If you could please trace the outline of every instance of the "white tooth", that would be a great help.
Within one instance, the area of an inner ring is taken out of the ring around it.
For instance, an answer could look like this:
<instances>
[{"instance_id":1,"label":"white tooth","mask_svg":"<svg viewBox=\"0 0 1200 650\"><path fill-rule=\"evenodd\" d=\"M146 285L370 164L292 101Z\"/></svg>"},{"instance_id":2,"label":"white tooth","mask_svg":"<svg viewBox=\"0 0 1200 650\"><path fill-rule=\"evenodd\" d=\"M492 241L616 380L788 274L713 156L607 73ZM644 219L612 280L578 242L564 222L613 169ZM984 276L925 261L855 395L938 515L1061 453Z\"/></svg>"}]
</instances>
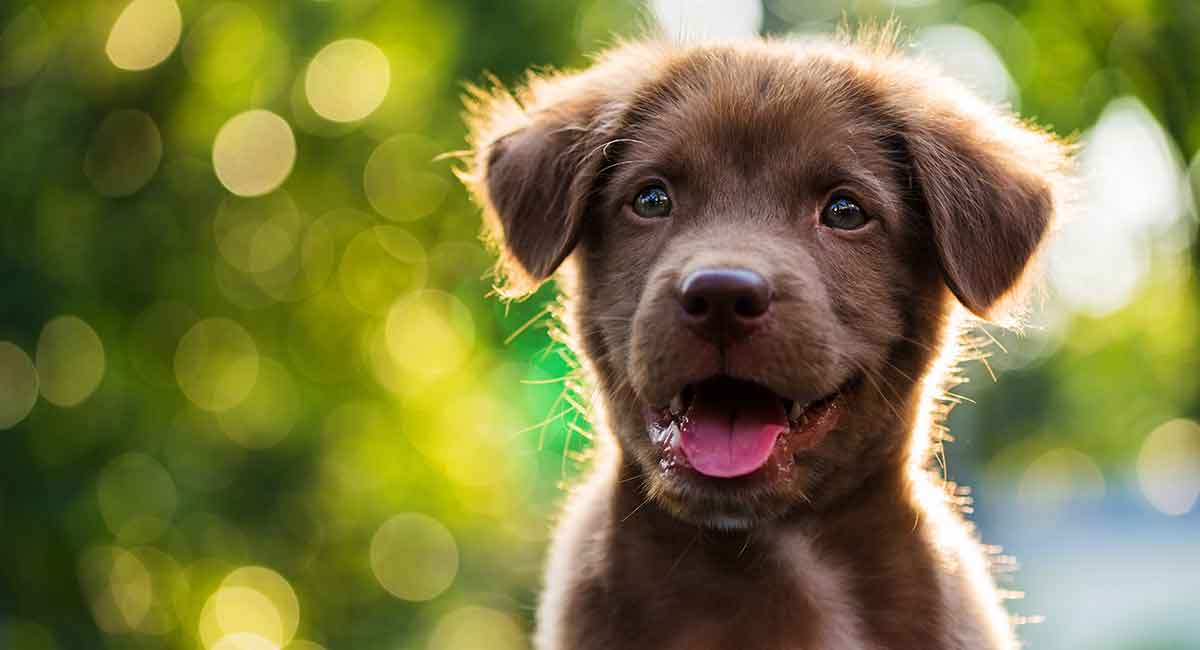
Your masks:
<instances>
[{"instance_id":1,"label":"white tooth","mask_svg":"<svg viewBox=\"0 0 1200 650\"><path fill-rule=\"evenodd\" d=\"M803 404L798 401L794 401L792 407L788 416L791 420L795 421L800 419L807 407L807 404Z\"/></svg>"},{"instance_id":2,"label":"white tooth","mask_svg":"<svg viewBox=\"0 0 1200 650\"><path fill-rule=\"evenodd\" d=\"M683 413L683 402L682 393L677 393L670 402L670 409L672 413L678 415Z\"/></svg>"}]
</instances>

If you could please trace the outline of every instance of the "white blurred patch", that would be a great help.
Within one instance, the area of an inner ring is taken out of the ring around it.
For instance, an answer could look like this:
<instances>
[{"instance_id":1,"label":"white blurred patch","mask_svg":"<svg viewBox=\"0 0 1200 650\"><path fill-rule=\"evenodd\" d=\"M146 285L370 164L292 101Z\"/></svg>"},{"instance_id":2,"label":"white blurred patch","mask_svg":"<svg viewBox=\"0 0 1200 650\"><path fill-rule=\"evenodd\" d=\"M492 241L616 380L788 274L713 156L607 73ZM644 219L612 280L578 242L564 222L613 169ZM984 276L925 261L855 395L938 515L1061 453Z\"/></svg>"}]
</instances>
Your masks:
<instances>
[{"instance_id":1,"label":"white blurred patch","mask_svg":"<svg viewBox=\"0 0 1200 650\"><path fill-rule=\"evenodd\" d=\"M1136 467L1138 482L1146 499L1159 511L1168 515L1177 516L1186 514L1192 510L1200 498L1200 424L1186 419L1175 419L1158 426L1144 440L1136 462Z\"/></svg>"},{"instance_id":2,"label":"white blurred patch","mask_svg":"<svg viewBox=\"0 0 1200 650\"><path fill-rule=\"evenodd\" d=\"M999 54L984 37L972 29L959 25L935 25L919 30L913 44L925 57L938 63L946 74L958 80L992 103L1011 105L1015 110L1019 105L1020 99L1019 90Z\"/></svg>"},{"instance_id":3,"label":"white blurred patch","mask_svg":"<svg viewBox=\"0 0 1200 650\"><path fill-rule=\"evenodd\" d=\"M1023 503L1045 514L1054 514L1073 502L1095 500L1102 498L1105 492L1105 479L1097 464L1087 455L1077 450L1068 448L1057 448L1045 452L1029 465L1018 484L1018 497Z\"/></svg>"},{"instance_id":4,"label":"white blurred patch","mask_svg":"<svg viewBox=\"0 0 1200 650\"><path fill-rule=\"evenodd\" d=\"M718 40L732 40L749 38L758 35L763 23L763 8L760 0L650 0L649 5L663 34L677 43L691 43Z\"/></svg>"},{"instance_id":5,"label":"white blurred patch","mask_svg":"<svg viewBox=\"0 0 1200 650\"><path fill-rule=\"evenodd\" d=\"M1051 244L1049 259L1050 280L1057 296L1073 310L1099 316L1115 311L1129 302L1149 271L1152 249L1161 242L1175 249L1186 246L1191 234L1176 232L1187 205L1186 181L1181 162L1158 122L1136 98L1124 97L1111 101L1095 125L1084 137L1085 146L1081 158L1081 209L1072 221L1066 222Z\"/></svg>"}]
</instances>

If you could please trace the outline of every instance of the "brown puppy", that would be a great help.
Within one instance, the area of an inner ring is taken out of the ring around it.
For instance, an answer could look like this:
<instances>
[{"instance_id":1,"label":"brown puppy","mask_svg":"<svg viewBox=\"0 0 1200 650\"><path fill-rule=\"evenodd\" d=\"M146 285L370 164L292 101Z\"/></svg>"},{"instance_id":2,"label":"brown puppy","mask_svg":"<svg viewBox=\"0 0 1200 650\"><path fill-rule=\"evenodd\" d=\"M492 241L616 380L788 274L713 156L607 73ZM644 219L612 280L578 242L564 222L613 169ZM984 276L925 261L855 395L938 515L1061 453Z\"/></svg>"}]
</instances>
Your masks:
<instances>
[{"instance_id":1,"label":"brown puppy","mask_svg":"<svg viewBox=\"0 0 1200 650\"><path fill-rule=\"evenodd\" d=\"M470 107L474 163L461 175L482 204L510 295L523 294L557 271L568 303L562 320L598 394L592 407L600 453L590 476L572 495L553 542L538 619L537 646L543 650L609 648L921 648L1016 648L1015 634L990 575L990 562L929 462L936 397L954 347L961 307L986 318L1018 282L1053 219L1068 151L1058 141L977 100L959 86L891 50L886 33L866 44L765 42L688 48L640 44L620 46L580 73L532 77L515 98L501 90L476 93Z\"/></svg>"}]
</instances>

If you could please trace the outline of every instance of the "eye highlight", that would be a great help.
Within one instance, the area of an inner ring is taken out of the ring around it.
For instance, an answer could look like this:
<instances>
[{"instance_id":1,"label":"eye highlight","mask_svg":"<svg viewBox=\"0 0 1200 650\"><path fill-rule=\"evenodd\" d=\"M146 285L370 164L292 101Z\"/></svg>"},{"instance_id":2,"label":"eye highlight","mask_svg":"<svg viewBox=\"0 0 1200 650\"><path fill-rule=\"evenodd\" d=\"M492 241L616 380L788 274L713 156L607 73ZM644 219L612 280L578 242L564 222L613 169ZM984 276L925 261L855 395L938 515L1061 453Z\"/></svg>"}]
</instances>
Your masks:
<instances>
[{"instance_id":1,"label":"eye highlight","mask_svg":"<svg viewBox=\"0 0 1200 650\"><path fill-rule=\"evenodd\" d=\"M632 209L638 216L649 219L665 218L669 215L672 207L671 200L667 192L662 186L652 185L641 190L633 200Z\"/></svg>"},{"instance_id":2,"label":"eye highlight","mask_svg":"<svg viewBox=\"0 0 1200 650\"><path fill-rule=\"evenodd\" d=\"M870 218L862 208L850 198L834 196L822 210L820 218L821 224L831 228L842 230L855 230L863 227L869 222Z\"/></svg>"}]
</instances>

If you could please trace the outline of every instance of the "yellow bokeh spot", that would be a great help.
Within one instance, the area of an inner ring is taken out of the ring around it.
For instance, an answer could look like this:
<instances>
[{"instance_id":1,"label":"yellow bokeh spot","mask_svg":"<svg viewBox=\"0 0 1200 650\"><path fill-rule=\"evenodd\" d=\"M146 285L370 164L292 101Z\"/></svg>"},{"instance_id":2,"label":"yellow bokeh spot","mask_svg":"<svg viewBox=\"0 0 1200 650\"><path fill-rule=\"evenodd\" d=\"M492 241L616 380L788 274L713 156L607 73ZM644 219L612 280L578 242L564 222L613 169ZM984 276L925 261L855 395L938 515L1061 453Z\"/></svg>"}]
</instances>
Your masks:
<instances>
[{"instance_id":1,"label":"yellow bokeh spot","mask_svg":"<svg viewBox=\"0 0 1200 650\"><path fill-rule=\"evenodd\" d=\"M213 146L212 161L217 178L232 193L241 196L259 196L273 191L285 181L291 171L296 159L296 144L291 128L284 119L270 111L258 109L241 113L228 120L217 133Z\"/></svg>"},{"instance_id":2,"label":"yellow bokeh spot","mask_svg":"<svg viewBox=\"0 0 1200 650\"><path fill-rule=\"evenodd\" d=\"M52 320L45 325L40 335L36 355L36 361L41 393L46 400L59 406L67 407L76 406L91 396L99 385L105 373L106 363L104 348L99 336L86 322L74 316L62 316Z\"/></svg>"},{"instance_id":3,"label":"yellow bokeh spot","mask_svg":"<svg viewBox=\"0 0 1200 650\"><path fill-rule=\"evenodd\" d=\"M103 196L112 197L121 197L134 194L148 183L158 170L162 156L162 144L160 132L153 119L142 111L130 109L116 111L107 116L93 135L84 160L84 171L95 190Z\"/></svg>"},{"instance_id":4,"label":"yellow bokeh spot","mask_svg":"<svg viewBox=\"0 0 1200 650\"><path fill-rule=\"evenodd\" d=\"M427 274L427 260L421 242L406 231L396 226L376 226L360 232L346 247L338 267L338 279L344 295L358 309L371 314L382 314L398 297L420 289L424 286Z\"/></svg>"},{"instance_id":5,"label":"yellow bokeh spot","mask_svg":"<svg viewBox=\"0 0 1200 650\"><path fill-rule=\"evenodd\" d=\"M80 582L97 624L101 629L110 634L126 633L138 629L150 611L154 598L152 576L142 561L133 553L118 547L100 547L89 550L81 557L79 568Z\"/></svg>"},{"instance_id":6,"label":"yellow bokeh spot","mask_svg":"<svg viewBox=\"0 0 1200 650\"><path fill-rule=\"evenodd\" d=\"M291 197L286 192L277 192L264 196L252 198L230 197L223 201L213 221L214 236L221 255L230 265L242 272L251 273L265 272L279 265L291 254L298 243L305 225L299 211Z\"/></svg>"},{"instance_id":7,"label":"yellow bokeh spot","mask_svg":"<svg viewBox=\"0 0 1200 650\"><path fill-rule=\"evenodd\" d=\"M176 47L182 31L182 19L179 8L173 0L134 0L128 4L115 21L106 44L105 50L108 57L117 68L134 71L149 69L164 61Z\"/></svg>"},{"instance_id":8,"label":"yellow bokeh spot","mask_svg":"<svg viewBox=\"0 0 1200 650\"><path fill-rule=\"evenodd\" d=\"M466 606L452 611L441 618L429 637L428 650L523 650L529 646L519 625L511 615L489 608L474 606Z\"/></svg>"},{"instance_id":9,"label":"yellow bokeh spot","mask_svg":"<svg viewBox=\"0 0 1200 650\"><path fill-rule=\"evenodd\" d=\"M186 396L197 406L204 410L220 412L237 406L250 394L257 380L259 368L259 356L253 339L237 322L223 318L212 318L197 323L180 340L175 355L175 368L176 380Z\"/></svg>"},{"instance_id":10,"label":"yellow bokeh spot","mask_svg":"<svg viewBox=\"0 0 1200 650\"><path fill-rule=\"evenodd\" d=\"M188 594L188 584L185 571L173 557L167 553L149 546L143 546L131 551L148 573L150 581L150 603L147 611L135 628L138 633L160 635L165 634L175 629L178 623L178 612L175 600Z\"/></svg>"},{"instance_id":11,"label":"yellow bokeh spot","mask_svg":"<svg viewBox=\"0 0 1200 650\"><path fill-rule=\"evenodd\" d=\"M416 379L428 379L443 376L457 369L465 362L474 346L474 323L469 309L453 295L441 291L427 290L409 298L399 300L389 309L386 325L386 337L387 349L394 364Z\"/></svg>"},{"instance_id":12,"label":"yellow bokeh spot","mask_svg":"<svg viewBox=\"0 0 1200 650\"><path fill-rule=\"evenodd\" d=\"M382 143L372 152L364 171L364 191L373 208L388 219L399 221L412 221L429 215L442 204L450 188L449 180L441 175L434 173L436 156L441 152L435 143L420 136L405 134L396 136Z\"/></svg>"},{"instance_id":13,"label":"yellow bokeh spot","mask_svg":"<svg viewBox=\"0 0 1200 650\"><path fill-rule=\"evenodd\" d=\"M296 421L300 406L300 397L292 376L283 365L271 359L261 357L256 383L246 399L231 409L217 415L221 430L233 441L244 447L252 449L262 449L272 447L289 434Z\"/></svg>"},{"instance_id":14,"label":"yellow bokeh spot","mask_svg":"<svg viewBox=\"0 0 1200 650\"><path fill-rule=\"evenodd\" d=\"M250 635L266 641L276 648L289 642L294 635L299 623L300 614L298 600L290 584L276 572L265 567L249 566L240 568L228 574L205 603L199 618L199 633L202 643L211 650L220 647L220 643L231 636Z\"/></svg>"},{"instance_id":15,"label":"yellow bokeh spot","mask_svg":"<svg viewBox=\"0 0 1200 650\"><path fill-rule=\"evenodd\" d=\"M309 103L315 112L323 118L336 122L351 122L364 119L378 108L386 96L390 83L390 65L386 56L375 44L359 39L344 39L332 43L321 49L309 64L305 79L305 93Z\"/></svg>"},{"instance_id":16,"label":"yellow bokeh spot","mask_svg":"<svg viewBox=\"0 0 1200 650\"><path fill-rule=\"evenodd\" d=\"M398 598L410 601L427 601L444 592L452 583L457 573L459 560L457 545L449 530L437 520L423 514L403 513L388 519L375 533L370 544L370 564L375 577L384 588Z\"/></svg>"},{"instance_id":17,"label":"yellow bokeh spot","mask_svg":"<svg viewBox=\"0 0 1200 650\"><path fill-rule=\"evenodd\" d=\"M456 390L450 395L440 394L441 390L436 390L437 396L431 395L427 397L438 402L440 409L430 426L417 428L410 434L410 441L423 455L437 463L445 474L461 485L477 487L489 485L515 476L516 466L512 448L514 432L520 429L520 418L505 403L484 394L465 394ZM451 436L444 432L455 432Z\"/></svg>"},{"instance_id":18,"label":"yellow bokeh spot","mask_svg":"<svg viewBox=\"0 0 1200 650\"><path fill-rule=\"evenodd\" d=\"M217 625L223 632L238 631L252 631L267 639L281 639L283 634L283 625L278 611L270 599L260 592L252 588L223 586L214 596L214 614Z\"/></svg>"},{"instance_id":19,"label":"yellow bokeh spot","mask_svg":"<svg viewBox=\"0 0 1200 650\"><path fill-rule=\"evenodd\" d=\"M34 364L21 348L9 342L0 341L0 430L9 429L23 420L30 413L36 402L39 391L39 379Z\"/></svg>"},{"instance_id":20,"label":"yellow bokeh spot","mask_svg":"<svg viewBox=\"0 0 1200 650\"><path fill-rule=\"evenodd\" d=\"M1192 510L1200 498L1200 424L1186 419L1173 419L1159 426L1149 434L1143 443L1136 462L1137 478L1142 491L1146 498L1156 509L1165 514L1175 516L1184 515Z\"/></svg>"},{"instance_id":21,"label":"yellow bokeh spot","mask_svg":"<svg viewBox=\"0 0 1200 650\"><path fill-rule=\"evenodd\" d=\"M126 544L144 544L159 538L168 528L177 504L175 484L167 471L153 458L141 453L127 453L113 460L101 471L97 483L97 499L101 516L108 528L119 541Z\"/></svg>"},{"instance_id":22,"label":"yellow bokeh spot","mask_svg":"<svg viewBox=\"0 0 1200 650\"><path fill-rule=\"evenodd\" d=\"M214 643L209 650L279 650L279 646L264 637L251 633L234 633L221 638Z\"/></svg>"}]
</instances>

